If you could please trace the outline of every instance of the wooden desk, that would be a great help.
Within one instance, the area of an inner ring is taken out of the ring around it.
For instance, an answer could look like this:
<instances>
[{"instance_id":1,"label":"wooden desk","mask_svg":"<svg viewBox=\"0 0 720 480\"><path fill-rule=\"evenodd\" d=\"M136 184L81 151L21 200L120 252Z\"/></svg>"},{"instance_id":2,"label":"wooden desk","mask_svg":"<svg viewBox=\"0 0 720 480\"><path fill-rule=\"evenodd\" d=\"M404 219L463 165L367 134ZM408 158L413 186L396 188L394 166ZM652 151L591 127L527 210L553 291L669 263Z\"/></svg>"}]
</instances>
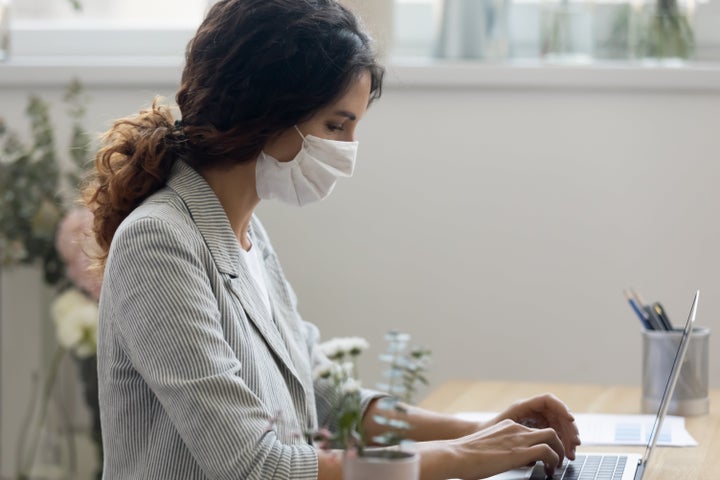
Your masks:
<instances>
[{"instance_id":1,"label":"wooden desk","mask_svg":"<svg viewBox=\"0 0 720 480\"><path fill-rule=\"evenodd\" d=\"M452 413L463 411L501 411L514 401L541 393L550 392L561 398L574 413L602 413L635 414L640 413L640 387L517 382L475 381L451 381L439 387L421 403L422 407L441 412ZM686 428L699 443L698 447L679 448L671 447L656 447L645 475L645 480L671 479L675 480L720 479L720 390L712 390L710 394L710 414L686 418ZM581 447L578 452L618 451L643 454L644 447Z\"/></svg>"}]
</instances>

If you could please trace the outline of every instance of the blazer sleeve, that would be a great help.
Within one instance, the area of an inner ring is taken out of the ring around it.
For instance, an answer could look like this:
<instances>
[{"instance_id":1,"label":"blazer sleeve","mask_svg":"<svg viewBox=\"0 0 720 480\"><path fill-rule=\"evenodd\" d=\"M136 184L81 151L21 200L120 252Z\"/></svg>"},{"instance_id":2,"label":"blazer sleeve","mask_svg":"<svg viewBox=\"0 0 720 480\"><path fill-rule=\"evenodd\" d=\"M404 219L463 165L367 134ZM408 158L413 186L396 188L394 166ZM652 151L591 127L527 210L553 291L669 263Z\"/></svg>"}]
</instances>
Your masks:
<instances>
[{"instance_id":1,"label":"blazer sleeve","mask_svg":"<svg viewBox=\"0 0 720 480\"><path fill-rule=\"evenodd\" d=\"M317 451L310 445L287 445L280 442L273 431L267 428L270 415L261 401L247 386L239 375L240 363L223 335L217 300L210 284L203 253L205 246L197 233L186 227L153 217L143 217L121 227L114 240L105 274L112 292L108 297L117 318L113 325L131 363L154 393L196 461L209 479L317 479Z\"/></svg>"}]
</instances>

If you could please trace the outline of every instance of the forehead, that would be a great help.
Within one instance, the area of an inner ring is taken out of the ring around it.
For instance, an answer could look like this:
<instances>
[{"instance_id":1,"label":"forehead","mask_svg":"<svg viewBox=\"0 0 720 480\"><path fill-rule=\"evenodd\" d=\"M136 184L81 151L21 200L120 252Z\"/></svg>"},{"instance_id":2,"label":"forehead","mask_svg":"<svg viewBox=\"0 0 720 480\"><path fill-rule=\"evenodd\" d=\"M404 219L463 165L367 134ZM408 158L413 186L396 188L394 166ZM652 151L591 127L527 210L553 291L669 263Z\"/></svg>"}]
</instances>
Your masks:
<instances>
[{"instance_id":1,"label":"forehead","mask_svg":"<svg viewBox=\"0 0 720 480\"><path fill-rule=\"evenodd\" d=\"M370 99L371 81L371 77L369 72L363 70L349 86L346 92L335 102L324 110L346 110L360 117L367 108Z\"/></svg>"}]
</instances>

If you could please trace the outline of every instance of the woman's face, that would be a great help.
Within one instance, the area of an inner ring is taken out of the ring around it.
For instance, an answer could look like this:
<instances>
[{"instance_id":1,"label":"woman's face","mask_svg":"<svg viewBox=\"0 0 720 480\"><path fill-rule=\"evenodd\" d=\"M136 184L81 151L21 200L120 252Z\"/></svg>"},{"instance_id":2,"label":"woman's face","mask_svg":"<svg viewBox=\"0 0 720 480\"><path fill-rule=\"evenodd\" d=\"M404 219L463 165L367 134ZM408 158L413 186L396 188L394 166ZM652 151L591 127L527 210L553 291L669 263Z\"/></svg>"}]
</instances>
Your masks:
<instances>
[{"instance_id":1,"label":"woman's face","mask_svg":"<svg viewBox=\"0 0 720 480\"><path fill-rule=\"evenodd\" d=\"M321 110L307 121L296 125L303 135L311 135L325 139L341 141L355 141L355 128L365 113L370 99L371 77L369 72L363 72L350 87L345 95L336 102ZM287 130L266 144L263 151L278 160L284 162L291 161L299 152L302 146L302 138L294 127Z\"/></svg>"}]
</instances>

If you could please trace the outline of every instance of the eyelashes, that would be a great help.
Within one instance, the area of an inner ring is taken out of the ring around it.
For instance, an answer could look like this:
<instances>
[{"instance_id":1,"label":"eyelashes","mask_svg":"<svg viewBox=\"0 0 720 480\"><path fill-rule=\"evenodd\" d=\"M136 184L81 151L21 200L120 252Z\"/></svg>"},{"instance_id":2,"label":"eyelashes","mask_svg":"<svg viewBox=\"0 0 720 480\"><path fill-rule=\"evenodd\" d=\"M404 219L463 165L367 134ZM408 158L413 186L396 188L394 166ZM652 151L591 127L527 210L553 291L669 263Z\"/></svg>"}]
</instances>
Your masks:
<instances>
[{"instance_id":1,"label":"eyelashes","mask_svg":"<svg viewBox=\"0 0 720 480\"><path fill-rule=\"evenodd\" d=\"M336 124L332 124L328 123L326 126L327 130L330 132L344 131L344 127L341 125Z\"/></svg>"}]
</instances>

